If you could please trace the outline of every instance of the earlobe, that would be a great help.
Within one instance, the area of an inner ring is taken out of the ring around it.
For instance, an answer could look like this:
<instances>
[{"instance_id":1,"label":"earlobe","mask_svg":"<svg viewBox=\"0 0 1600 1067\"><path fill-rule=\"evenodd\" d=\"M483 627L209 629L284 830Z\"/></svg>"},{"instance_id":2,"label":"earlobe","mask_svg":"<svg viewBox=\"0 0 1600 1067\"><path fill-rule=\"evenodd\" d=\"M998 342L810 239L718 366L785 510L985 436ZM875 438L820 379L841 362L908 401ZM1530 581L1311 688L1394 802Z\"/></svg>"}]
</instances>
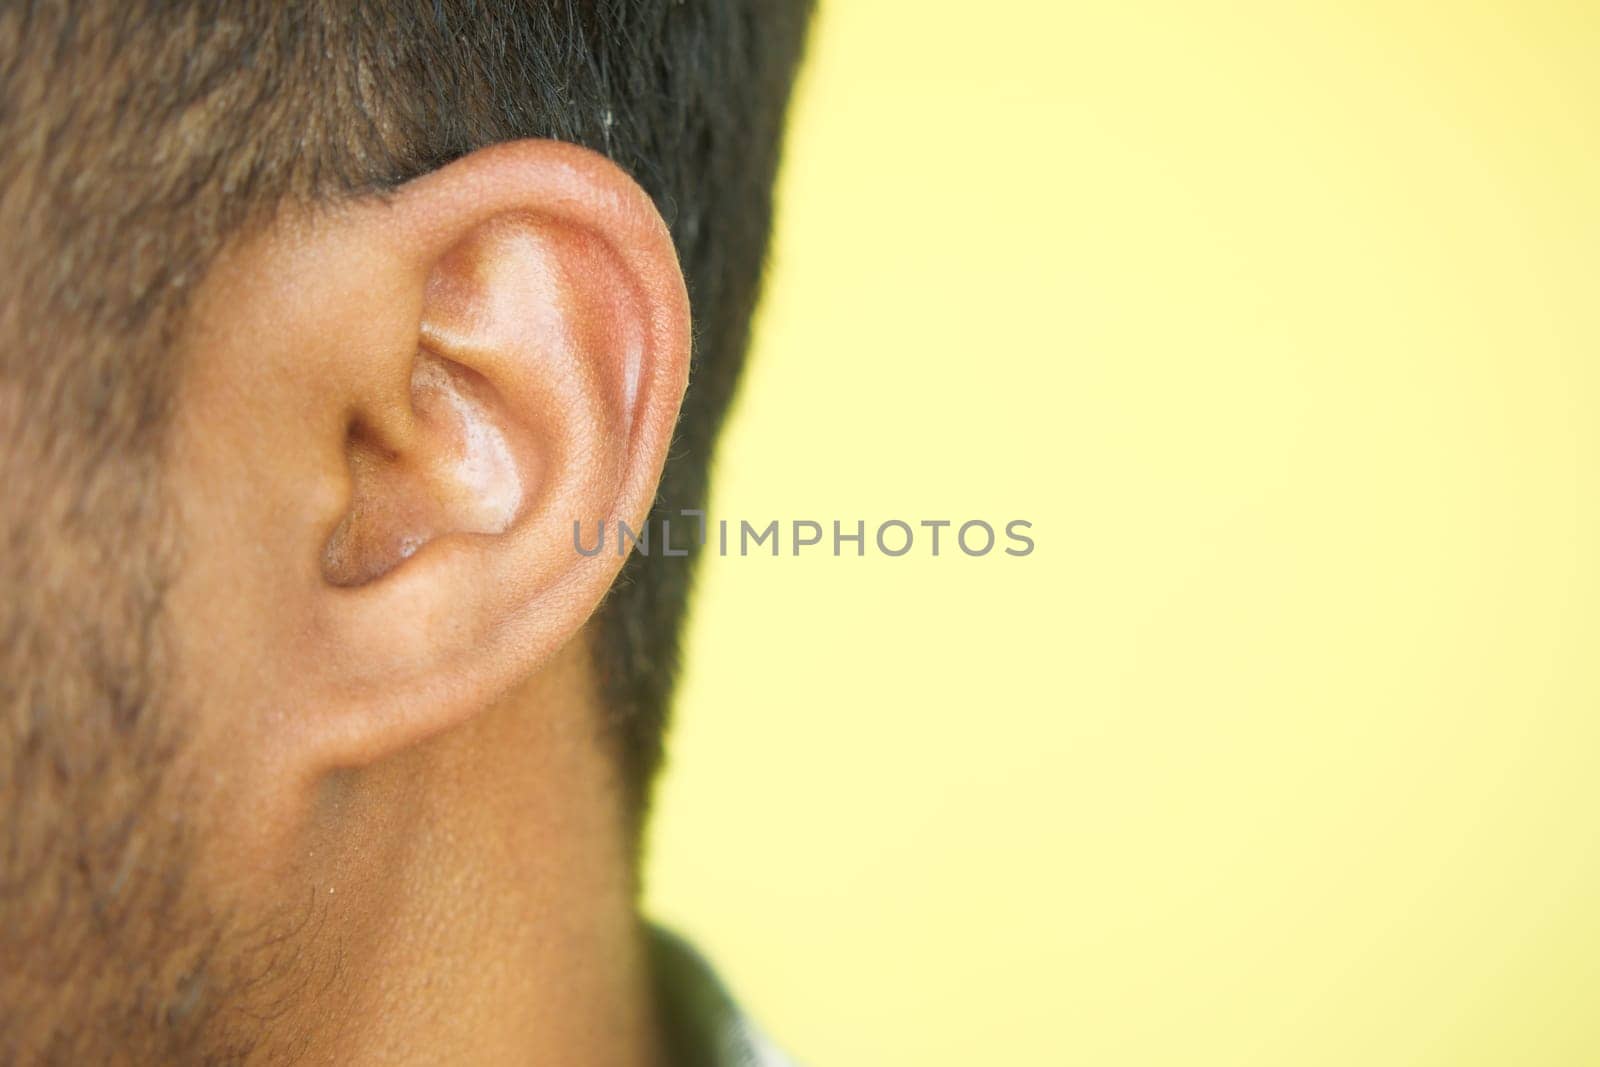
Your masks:
<instances>
[{"instance_id":1,"label":"earlobe","mask_svg":"<svg viewBox=\"0 0 1600 1067\"><path fill-rule=\"evenodd\" d=\"M622 565L613 553L584 557L571 546L573 523L641 526L654 497L686 380L689 351L688 303L671 238L647 196L609 160L556 142L520 142L481 150L401 188L385 202L342 209L237 254L201 310L206 366L192 387L189 462L188 484L247 483L258 487L195 500L189 510L208 542L226 544L242 531L272 531L215 567L241 586L263 585L239 600L280 606L271 618L226 620L255 630L263 662L251 675L282 683L273 704L299 707L293 761L304 768L360 765L459 723L535 672L582 628Z\"/></svg>"}]
</instances>

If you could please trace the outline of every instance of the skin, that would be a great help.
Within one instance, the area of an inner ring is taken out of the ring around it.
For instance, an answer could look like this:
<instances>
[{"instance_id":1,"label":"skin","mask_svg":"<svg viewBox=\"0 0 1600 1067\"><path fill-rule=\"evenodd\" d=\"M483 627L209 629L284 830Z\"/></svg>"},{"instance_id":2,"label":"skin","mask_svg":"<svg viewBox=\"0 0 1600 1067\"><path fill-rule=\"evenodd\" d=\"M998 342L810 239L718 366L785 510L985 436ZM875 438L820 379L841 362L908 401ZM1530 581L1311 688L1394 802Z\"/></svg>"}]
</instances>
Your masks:
<instances>
[{"instance_id":1,"label":"skin","mask_svg":"<svg viewBox=\"0 0 1600 1067\"><path fill-rule=\"evenodd\" d=\"M586 558L572 549L572 522L642 524L659 479L687 376L689 309L671 239L646 195L604 158L555 142L519 142L480 150L385 197L276 218L227 249L201 287L181 338L182 377L167 468L184 561L169 602L178 697L196 724L181 765L201 843L196 872L205 893L240 926L281 927L260 1054L293 1049L308 1063L657 1063L657 1040L634 902L633 839L588 655L587 623L623 562L612 552Z\"/></svg>"}]
</instances>

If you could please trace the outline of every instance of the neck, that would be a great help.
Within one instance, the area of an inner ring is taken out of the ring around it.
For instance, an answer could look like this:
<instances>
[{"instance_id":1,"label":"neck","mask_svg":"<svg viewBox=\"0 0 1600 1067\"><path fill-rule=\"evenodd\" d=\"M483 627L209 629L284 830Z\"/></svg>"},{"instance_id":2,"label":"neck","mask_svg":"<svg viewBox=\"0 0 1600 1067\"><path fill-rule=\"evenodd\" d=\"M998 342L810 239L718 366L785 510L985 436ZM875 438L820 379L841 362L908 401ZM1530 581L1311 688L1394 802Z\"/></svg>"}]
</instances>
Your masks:
<instances>
[{"instance_id":1,"label":"neck","mask_svg":"<svg viewBox=\"0 0 1600 1067\"><path fill-rule=\"evenodd\" d=\"M584 665L568 659L488 713L383 765L341 773L322 784L300 867L326 911L315 941L339 947L336 976L306 1016L307 1062L395 1064L412 1062L567 1063L644 1067L658 1062L646 949L635 913L631 847L613 760L601 736Z\"/></svg>"}]
</instances>

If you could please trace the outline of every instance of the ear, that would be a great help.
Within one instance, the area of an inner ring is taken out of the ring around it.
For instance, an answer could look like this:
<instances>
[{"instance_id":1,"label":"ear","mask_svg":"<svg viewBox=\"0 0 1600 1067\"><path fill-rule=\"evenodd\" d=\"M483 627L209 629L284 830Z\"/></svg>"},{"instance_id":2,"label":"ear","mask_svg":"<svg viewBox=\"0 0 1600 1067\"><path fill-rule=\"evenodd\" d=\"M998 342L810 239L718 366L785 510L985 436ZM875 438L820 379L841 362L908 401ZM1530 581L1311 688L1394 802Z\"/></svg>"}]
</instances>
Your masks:
<instances>
[{"instance_id":1,"label":"ear","mask_svg":"<svg viewBox=\"0 0 1600 1067\"><path fill-rule=\"evenodd\" d=\"M653 500L685 385L689 350L688 303L670 236L648 197L610 161L572 146L536 140L486 148L379 198L306 213L288 212L221 257L195 301L186 343L171 471L183 515L183 649L208 701L260 719L257 742L293 746L296 765L325 768L370 762L461 722L534 673L579 633L624 562L616 552L585 555L575 549L574 523L641 526Z\"/></svg>"}]
</instances>

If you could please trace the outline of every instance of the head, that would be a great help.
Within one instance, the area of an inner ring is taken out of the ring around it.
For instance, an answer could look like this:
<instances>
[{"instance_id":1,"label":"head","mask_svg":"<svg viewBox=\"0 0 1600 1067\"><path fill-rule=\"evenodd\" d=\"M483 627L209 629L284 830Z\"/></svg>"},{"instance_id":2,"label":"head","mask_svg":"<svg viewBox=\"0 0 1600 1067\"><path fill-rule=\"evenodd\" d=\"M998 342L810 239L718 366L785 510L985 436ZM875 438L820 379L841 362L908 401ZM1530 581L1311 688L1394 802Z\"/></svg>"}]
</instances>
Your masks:
<instances>
[{"instance_id":1,"label":"head","mask_svg":"<svg viewBox=\"0 0 1600 1067\"><path fill-rule=\"evenodd\" d=\"M571 532L702 507L716 432L738 378L767 241L783 114L805 27L808 0L407 0L381 5L252 0L216 6L174 0L0 2L0 534L0 1059L165 1062L181 1056L232 1059L263 1045L273 1012L341 980L336 958L303 949L327 909L304 896L330 824L350 781L470 724L519 693L531 707L583 706L616 780L614 815L635 840L661 750L693 557L581 555Z\"/></svg>"}]
</instances>

